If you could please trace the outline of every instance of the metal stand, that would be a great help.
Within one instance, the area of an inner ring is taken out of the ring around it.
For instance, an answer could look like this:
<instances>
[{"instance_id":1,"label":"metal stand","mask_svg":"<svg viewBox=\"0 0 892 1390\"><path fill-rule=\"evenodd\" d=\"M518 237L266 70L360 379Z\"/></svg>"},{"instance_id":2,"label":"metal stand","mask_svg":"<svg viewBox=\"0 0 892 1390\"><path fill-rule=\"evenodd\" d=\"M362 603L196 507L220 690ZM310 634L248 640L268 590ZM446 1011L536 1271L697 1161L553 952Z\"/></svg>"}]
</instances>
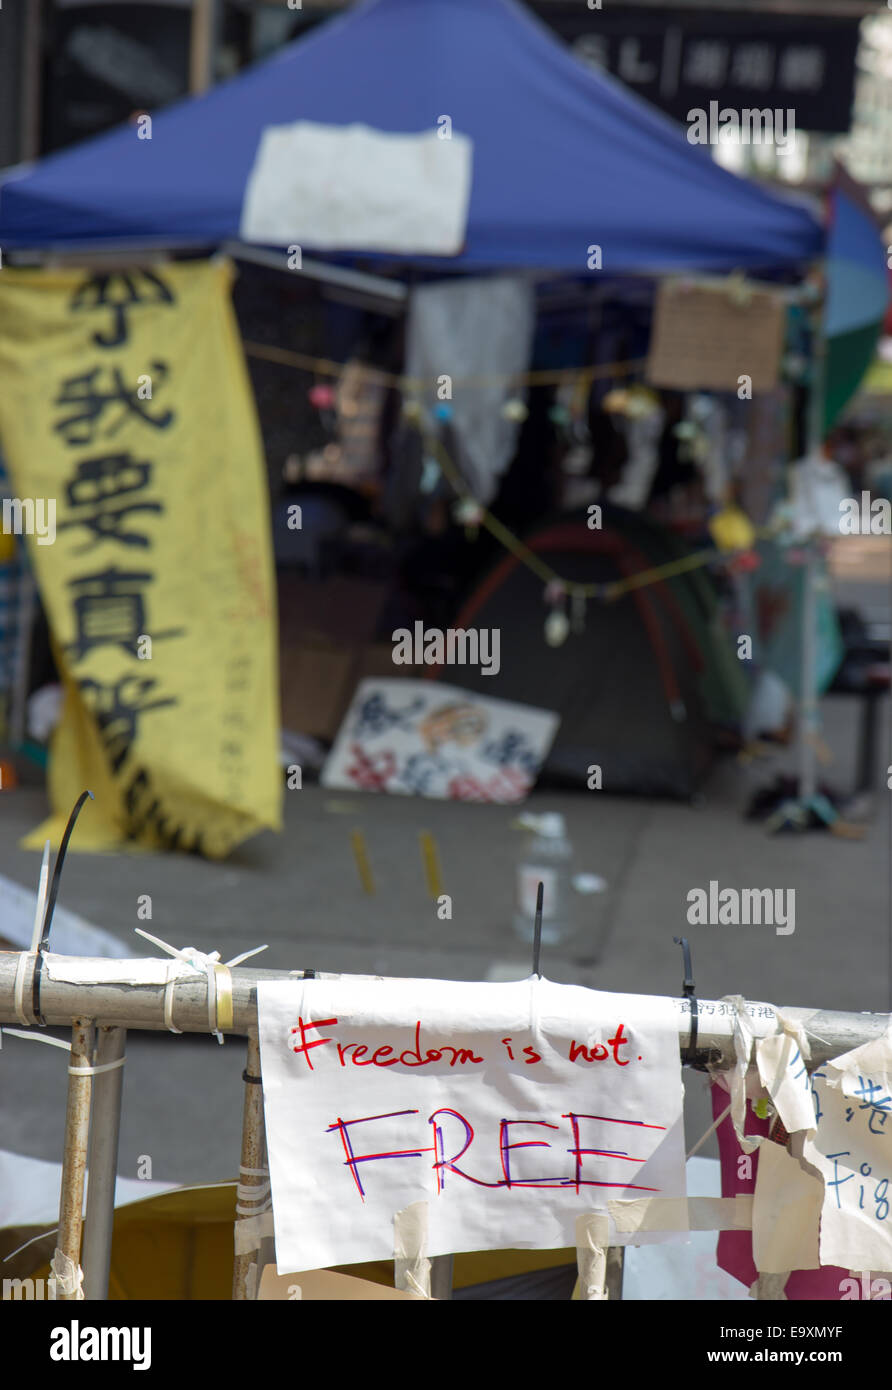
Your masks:
<instances>
[{"instance_id":1,"label":"metal stand","mask_svg":"<svg viewBox=\"0 0 892 1390\"><path fill-rule=\"evenodd\" d=\"M113 1066L93 1078L93 1099L89 1146L87 1200L83 1237L84 1294L88 1300L105 1300L108 1296L123 1081L123 1065ZM123 1061L127 1032L121 1028L101 1027L98 1032L96 1051L96 1067Z\"/></svg>"},{"instance_id":2,"label":"metal stand","mask_svg":"<svg viewBox=\"0 0 892 1390\"><path fill-rule=\"evenodd\" d=\"M270 1185L268 1177L262 1087L261 1083L259 1038L256 1032L249 1035L246 1062L241 1154L235 1225L236 1241L240 1224L271 1210ZM253 1247L239 1254L236 1246L233 1277L233 1300L242 1301L256 1298L260 1270L258 1257L261 1241L259 1235ZM249 1195L249 1189L256 1189L256 1198ZM253 1279L249 1273L254 1267Z\"/></svg>"},{"instance_id":3,"label":"metal stand","mask_svg":"<svg viewBox=\"0 0 892 1390\"><path fill-rule=\"evenodd\" d=\"M93 1078L91 1074L76 1074L76 1068L91 1069L95 1030L92 1021L74 1019L72 1029L69 1081L60 1195L60 1211L57 1250L77 1269L80 1264L80 1250L83 1221L83 1206L90 1121L90 1109ZM78 1297L75 1279L73 1288L57 1289L56 1297L70 1302Z\"/></svg>"}]
</instances>

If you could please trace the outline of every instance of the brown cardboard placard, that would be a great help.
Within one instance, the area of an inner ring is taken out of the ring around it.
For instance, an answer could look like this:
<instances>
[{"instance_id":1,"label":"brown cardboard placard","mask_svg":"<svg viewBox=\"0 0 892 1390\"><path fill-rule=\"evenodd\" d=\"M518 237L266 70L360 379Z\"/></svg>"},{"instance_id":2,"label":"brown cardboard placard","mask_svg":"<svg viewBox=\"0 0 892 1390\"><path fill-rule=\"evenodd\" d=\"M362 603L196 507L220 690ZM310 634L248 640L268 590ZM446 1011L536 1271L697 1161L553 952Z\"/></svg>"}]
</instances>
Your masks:
<instances>
[{"instance_id":1,"label":"brown cardboard placard","mask_svg":"<svg viewBox=\"0 0 892 1390\"><path fill-rule=\"evenodd\" d=\"M752 391L769 391L777 385L784 339L785 306L779 297L767 291L735 292L735 288L706 288L675 280L661 282L657 295L645 379L655 386L685 390L717 390L738 392L741 376L750 377Z\"/></svg>"}]
</instances>

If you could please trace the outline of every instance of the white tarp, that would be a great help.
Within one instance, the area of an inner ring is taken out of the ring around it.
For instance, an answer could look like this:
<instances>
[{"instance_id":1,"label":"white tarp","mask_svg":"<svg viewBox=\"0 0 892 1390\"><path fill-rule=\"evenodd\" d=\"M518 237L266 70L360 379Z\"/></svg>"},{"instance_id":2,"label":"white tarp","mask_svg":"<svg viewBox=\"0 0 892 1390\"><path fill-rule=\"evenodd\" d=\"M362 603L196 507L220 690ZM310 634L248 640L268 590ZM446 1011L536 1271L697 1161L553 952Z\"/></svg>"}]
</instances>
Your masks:
<instances>
[{"instance_id":1,"label":"white tarp","mask_svg":"<svg viewBox=\"0 0 892 1390\"><path fill-rule=\"evenodd\" d=\"M457 255L464 245L472 175L472 141L456 131L446 140L435 130L406 135L384 132L362 124L335 126L300 120L292 124L265 127L246 185L239 233L246 241L324 250L349 249L411 254Z\"/></svg>"}]
</instances>

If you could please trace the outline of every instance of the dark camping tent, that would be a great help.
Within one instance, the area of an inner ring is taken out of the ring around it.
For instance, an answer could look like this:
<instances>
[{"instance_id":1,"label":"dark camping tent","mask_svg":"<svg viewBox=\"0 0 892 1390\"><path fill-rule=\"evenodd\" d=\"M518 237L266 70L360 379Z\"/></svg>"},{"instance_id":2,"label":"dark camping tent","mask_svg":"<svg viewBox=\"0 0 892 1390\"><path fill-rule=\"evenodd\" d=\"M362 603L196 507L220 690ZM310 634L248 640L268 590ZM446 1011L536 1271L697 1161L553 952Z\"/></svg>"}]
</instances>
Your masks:
<instances>
[{"instance_id":1,"label":"dark camping tent","mask_svg":"<svg viewBox=\"0 0 892 1390\"><path fill-rule=\"evenodd\" d=\"M613 602L589 601L583 628L554 649L545 642L543 581L510 555L484 579L455 619L456 626L500 629L500 673L493 679L470 667L453 666L434 675L476 692L558 711L562 721L542 776L567 785L586 786L593 764L601 769L601 788L615 792L688 797L694 794L712 759L721 732L733 731L743 717L748 686L730 643L719 623L716 593L705 573L695 571L634 589ZM561 516L524 539L538 557L572 583L608 583L680 557L686 551L660 527L636 514L604 507L601 530L588 530L586 513Z\"/></svg>"}]
</instances>

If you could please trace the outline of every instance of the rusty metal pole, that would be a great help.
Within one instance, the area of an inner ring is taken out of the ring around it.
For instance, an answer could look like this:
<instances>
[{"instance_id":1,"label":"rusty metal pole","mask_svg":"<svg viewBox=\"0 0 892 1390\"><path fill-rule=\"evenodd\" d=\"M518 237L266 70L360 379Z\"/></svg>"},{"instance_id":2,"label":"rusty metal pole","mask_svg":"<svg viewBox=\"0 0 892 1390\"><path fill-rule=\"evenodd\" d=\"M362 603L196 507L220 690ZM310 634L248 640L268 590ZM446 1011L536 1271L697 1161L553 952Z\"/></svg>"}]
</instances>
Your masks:
<instances>
[{"instance_id":1,"label":"rusty metal pole","mask_svg":"<svg viewBox=\"0 0 892 1390\"><path fill-rule=\"evenodd\" d=\"M104 1300L108 1297L123 1080L123 1065L126 1031L120 1028L99 1027L96 1046L96 1068L108 1067L93 1079L94 1088L89 1146L87 1200L83 1237L84 1292L87 1299Z\"/></svg>"},{"instance_id":2,"label":"rusty metal pole","mask_svg":"<svg viewBox=\"0 0 892 1390\"><path fill-rule=\"evenodd\" d=\"M78 1069L92 1068L95 1030L92 1020L73 1019L65 1134L61 1181L59 1226L56 1253L54 1257L57 1299L68 1301L78 1299L78 1279L66 1277L69 1261L75 1274L80 1263L80 1249L83 1219L83 1207L93 1078L90 1072L78 1074Z\"/></svg>"},{"instance_id":3,"label":"rusty metal pole","mask_svg":"<svg viewBox=\"0 0 892 1390\"><path fill-rule=\"evenodd\" d=\"M248 1038L246 1069L243 1075L245 1085L241 1152L234 1235L235 1250L232 1300L241 1301L256 1298L260 1278L259 1253L263 1237L255 1229L249 1237L247 1223L271 1211L270 1179L268 1171L258 1035L254 1031Z\"/></svg>"}]
</instances>

